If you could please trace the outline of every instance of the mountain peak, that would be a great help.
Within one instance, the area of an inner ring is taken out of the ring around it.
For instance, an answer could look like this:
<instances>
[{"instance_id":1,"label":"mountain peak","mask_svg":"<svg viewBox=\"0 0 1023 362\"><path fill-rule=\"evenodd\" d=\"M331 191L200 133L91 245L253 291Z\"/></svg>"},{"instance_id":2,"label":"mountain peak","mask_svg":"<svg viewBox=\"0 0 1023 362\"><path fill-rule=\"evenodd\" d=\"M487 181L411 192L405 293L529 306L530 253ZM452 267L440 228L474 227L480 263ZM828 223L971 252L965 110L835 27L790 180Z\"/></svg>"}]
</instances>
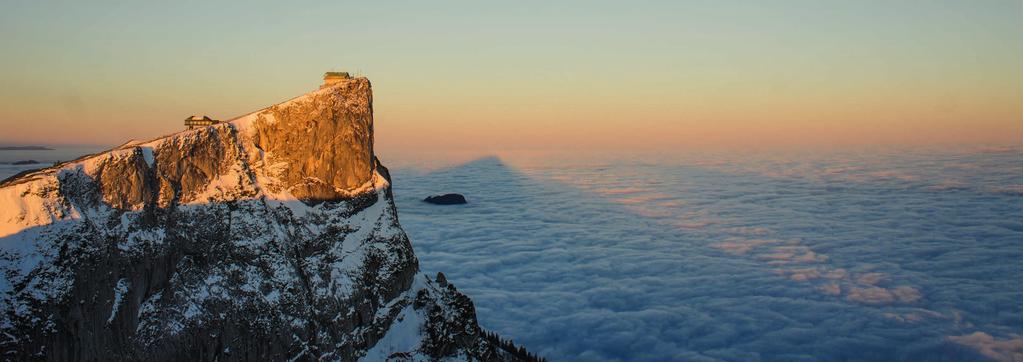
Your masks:
<instances>
[{"instance_id":1,"label":"mountain peak","mask_svg":"<svg viewBox=\"0 0 1023 362\"><path fill-rule=\"evenodd\" d=\"M280 175L284 188L296 198L309 202L328 201L350 196L353 191L365 185L371 180L374 168L372 91L369 80L365 78L349 78L336 81L316 91L232 121L235 128L247 130L253 146L266 156L268 162L281 166Z\"/></svg>"},{"instance_id":2,"label":"mountain peak","mask_svg":"<svg viewBox=\"0 0 1023 362\"><path fill-rule=\"evenodd\" d=\"M130 142L112 150L15 177L0 184L0 347L16 359L42 357L59 360L136 359L172 360L431 359L515 360L520 358L478 328L473 303L446 281L444 287L421 273L409 239L398 222L387 171L374 156L372 92L368 79L347 77L309 93L226 122L205 126L144 142Z\"/></svg>"}]
</instances>

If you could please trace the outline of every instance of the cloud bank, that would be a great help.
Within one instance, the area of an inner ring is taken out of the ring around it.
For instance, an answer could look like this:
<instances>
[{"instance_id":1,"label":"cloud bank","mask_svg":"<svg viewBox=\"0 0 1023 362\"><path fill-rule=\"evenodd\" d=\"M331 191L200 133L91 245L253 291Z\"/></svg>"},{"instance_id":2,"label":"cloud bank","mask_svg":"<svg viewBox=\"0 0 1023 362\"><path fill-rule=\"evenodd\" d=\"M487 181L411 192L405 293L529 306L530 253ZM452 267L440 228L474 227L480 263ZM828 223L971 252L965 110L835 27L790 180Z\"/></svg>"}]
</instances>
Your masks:
<instances>
[{"instance_id":1,"label":"cloud bank","mask_svg":"<svg viewBox=\"0 0 1023 362\"><path fill-rule=\"evenodd\" d=\"M1023 243L1023 201L1009 192L991 192L999 185L1017 185L1023 177L1019 154L984 153L963 155L871 155L836 159L766 162L704 159L699 162L628 159L620 162L528 164L512 167L493 157L429 173L394 166L395 190L402 221L427 272L444 271L449 280L476 300L481 324L554 360L624 361L703 360L749 361L947 359L972 360L999 359L1014 352L1013 335L1023 333L1023 286L1018 282ZM466 206L438 207L419 202L423 196L440 192L460 192L472 201ZM961 180L963 187L934 188L949 179Z\"/></svg>"}]
</instances>

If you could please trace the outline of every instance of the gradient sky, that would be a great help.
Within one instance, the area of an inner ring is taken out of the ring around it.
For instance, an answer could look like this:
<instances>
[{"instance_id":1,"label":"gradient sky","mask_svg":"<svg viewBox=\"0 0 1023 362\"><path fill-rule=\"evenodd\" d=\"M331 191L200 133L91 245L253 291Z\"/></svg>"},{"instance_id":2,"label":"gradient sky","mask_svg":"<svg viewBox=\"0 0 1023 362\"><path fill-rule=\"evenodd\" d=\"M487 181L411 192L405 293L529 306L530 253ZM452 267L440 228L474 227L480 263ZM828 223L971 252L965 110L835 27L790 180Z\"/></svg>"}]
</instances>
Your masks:
<instances>
[{"instance_id":1,"label":"gradient sky","mask_svg":"<svg viewBox=\"0 0 1023 362\"><path fill-rule=\"evenodd\" d=\"M149 138L182 129L182 119L195 113L228 119L317 88L324 70L350 70L369 77L374 83L378 148L395 149L669 148L765 145L885 145L967 143L1023 144L1023 1L651 1L387 2L171 2L5 1L0 17L0 144L118 144L131 138Z\"/></svg>"}]
</instances>

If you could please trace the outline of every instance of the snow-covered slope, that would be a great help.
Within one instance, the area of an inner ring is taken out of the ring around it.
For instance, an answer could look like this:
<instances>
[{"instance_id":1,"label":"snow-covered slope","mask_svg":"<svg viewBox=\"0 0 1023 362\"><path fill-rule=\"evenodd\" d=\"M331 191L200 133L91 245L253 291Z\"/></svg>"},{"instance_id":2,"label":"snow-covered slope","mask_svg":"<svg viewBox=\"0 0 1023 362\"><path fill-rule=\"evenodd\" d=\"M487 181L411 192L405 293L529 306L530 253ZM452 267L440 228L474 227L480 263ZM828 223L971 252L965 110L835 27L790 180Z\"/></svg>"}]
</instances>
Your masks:
<instances>
[{"instance_id":1,"label":"snow-covered slope","mask_svg":"<svg viewBox=\"0 0 1023 362\"><path fill-rule=\"evenodd\" d=\"M434 280L420 273L409 239L400 227L391 194L389 175L372 152L372 94L368 79L350 79L225 123L142 142L132 142L112 150L0 182L0 348L5 359L94 360L386 360L470 359L507 360L516 358L482 336L471 301L444 280Z\"/></svg>"}]
</instances>

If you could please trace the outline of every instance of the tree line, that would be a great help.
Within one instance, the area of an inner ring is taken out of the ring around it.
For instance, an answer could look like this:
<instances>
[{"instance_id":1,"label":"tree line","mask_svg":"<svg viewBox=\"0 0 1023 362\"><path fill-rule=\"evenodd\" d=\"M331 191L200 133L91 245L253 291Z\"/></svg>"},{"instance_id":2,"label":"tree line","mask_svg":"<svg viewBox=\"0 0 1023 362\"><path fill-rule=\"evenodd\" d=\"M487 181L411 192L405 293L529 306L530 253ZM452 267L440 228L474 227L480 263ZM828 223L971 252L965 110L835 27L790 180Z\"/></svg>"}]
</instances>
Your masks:
<instances>
[{"instance_id":1,"label":"tree line","mask_svg":"<svg viewBox=\"0 0 1023 362\"><path fill-rule=\"evenodd\" d=\"M516 357L520 360L530 362L547 362L546 359L528 351L522 346L516 346L512 340L508 339L504 339L495 333L484 330L482 332L482 336L487 340L506 352Z\"/></svg>"}]
</instances>

